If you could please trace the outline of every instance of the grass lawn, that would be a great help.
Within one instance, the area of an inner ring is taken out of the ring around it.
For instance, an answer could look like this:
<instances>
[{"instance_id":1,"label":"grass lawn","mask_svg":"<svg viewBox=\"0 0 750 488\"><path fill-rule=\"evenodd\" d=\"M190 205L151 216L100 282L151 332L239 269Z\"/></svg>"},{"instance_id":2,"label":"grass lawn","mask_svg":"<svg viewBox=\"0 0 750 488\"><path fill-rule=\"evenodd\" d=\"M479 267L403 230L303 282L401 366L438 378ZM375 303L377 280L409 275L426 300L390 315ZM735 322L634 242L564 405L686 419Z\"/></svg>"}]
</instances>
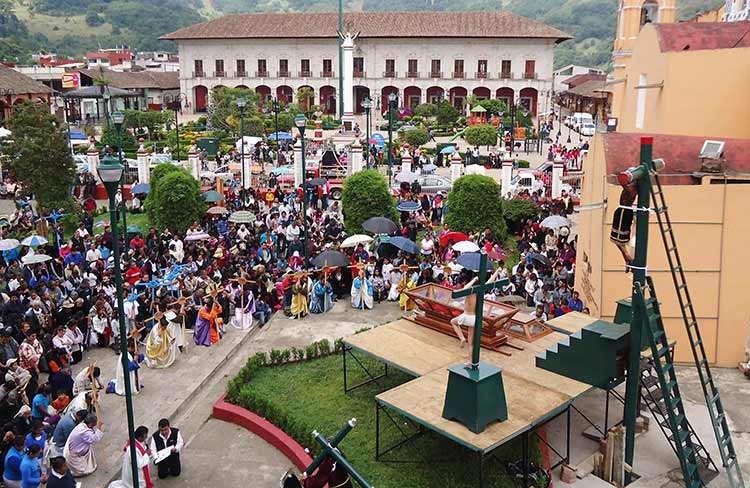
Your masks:
<instances>
[{"instance_id":1,"label":"grass lawn","mask_svg":"<svg viewBox=\"0 0 750 488\"><path fill-rule=\"evenodd\" d=\"M328 436L334 436L349 418L357 417L357 427L345 438L340 447L354 467L374 486L395 488L476 487L478 480L478 455L441 436L427 430L414 440L386 454L384 461L375 461L375 396L378 392L377 385L371 384L344 395L343 389L342 359L340 354L293 364L259 368L253 375L250 381L242 386L233 401L254 410L285 430L304 446L317 453L317 445L309 434L314 428ZM515 482L505 475L505 462L521 460L520 440L496 451L499 460L487 460L485 467L486 486L515 486ZM394 425L381 410L381 450L403 439ZM383 386L388 389L411 380L406 374L390 369ZM348 381L355 384L364 379L364 374L352 361L348 373ZM413 433L418 430L403 417L389 410L390 415L406 432ZM382 364L357 355L371 372L382 371ZM532 458L537 463L541 460L537 440L532 441Z\"/></svg>"},{"instance_id":2,"label":"grass lawn","mask_svg":"<svg viewBox=\"0 0 750 488\"><path fill-rule=\"evenodd\" d=\"M128 227L135 225L141 227L143 236L145 237L151 224L146 213L141 213L135 214L128 212L126 218ZM96 225L97 222L104 221L110 221L110 213L106 211L106 213L96 216L94 220ZM94 236L104 232L104 228L94 226ZM117 228L121 231L122 229Z\"/></svg>"},{"instance_id":3,"label":"grass lawn","mask_svg":"<svg viewBox=\"0 0 750 488\"><path fill-rule=\"evenodd\" d=\"M28 6L19 2L14 5L13 9L18 18L23 21L31 33L42 33L52 41L59 41L67 35L79 36L83 37L85 35L94 38L111 36L112 32L112 25L108 23L93 27L88 25L85 20L85 15L65 16L52 16L34 12L30 12Z\"/></svg>"}]
</instances>

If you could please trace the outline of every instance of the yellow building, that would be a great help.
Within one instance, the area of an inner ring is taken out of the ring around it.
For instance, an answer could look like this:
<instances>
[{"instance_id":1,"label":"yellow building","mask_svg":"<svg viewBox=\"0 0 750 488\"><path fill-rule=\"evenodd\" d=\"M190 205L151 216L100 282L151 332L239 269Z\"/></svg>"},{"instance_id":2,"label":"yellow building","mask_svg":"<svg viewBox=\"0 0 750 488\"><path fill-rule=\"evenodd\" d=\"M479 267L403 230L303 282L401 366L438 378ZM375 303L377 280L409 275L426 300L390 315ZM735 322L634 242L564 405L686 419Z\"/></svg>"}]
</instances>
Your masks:
<instances>
[{"instance_id":1,"label":"yellow building","mask_svg":"<svg viewBox=\"0 0 750 488\"><path fill-rule=\"evenodd\" d=\"M717 366L731 367L744 360L750 316L750 308L746 306L750 292L746 262L750 222L747 216L750 198L750 139L725 139L724 155L720 166L707 164L699 158L705 138L676 135L654 135L653 155L666 163L661 179L692 298L709 358ZM630 296L632 275L626 273L620 251L608 240L613 214L618 204L621 188L614 177L618 172L638 164L641 133L610 133L596 134L585 162L581 204L585 210L580 212L575 286L593 315L610 321L615 315L616 300ZM677 341L676 361L692 361L675 291L656 219L652 216L649 234L648 272L654 279L669 339Z\"/></svg>"},{"instance_id":2,"label":"yellow building","mask_svg":"<svg viewBox=\"0 0 750 488\"><path fill-rule=\"evenodd\" d=\"M618 117L618 130L626 132L640 131L661 134L675 134L713 137L750 138L750 25L750 21L736 22L691 22L675 24L652 24L645 26L639 35L624 71L625 76L616 82L618 89L614 96L612 117Z\"/></svg>"}]
</instances>

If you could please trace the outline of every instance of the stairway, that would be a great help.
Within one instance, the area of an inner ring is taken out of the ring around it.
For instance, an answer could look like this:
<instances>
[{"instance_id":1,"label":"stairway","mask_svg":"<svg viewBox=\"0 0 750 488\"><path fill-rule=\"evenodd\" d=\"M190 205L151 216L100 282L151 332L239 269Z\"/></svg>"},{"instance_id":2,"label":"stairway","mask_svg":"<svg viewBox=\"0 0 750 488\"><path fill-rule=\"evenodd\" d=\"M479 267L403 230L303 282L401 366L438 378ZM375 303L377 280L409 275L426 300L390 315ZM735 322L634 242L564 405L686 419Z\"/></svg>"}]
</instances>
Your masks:
<instances>
[{"instance_id":1,"label":"stairway","mask_svg":"<svg viewBox=\"0 0 750 488\"><path fill-rule=\"evenodd\" d=\"M566 337L546 350L537 354L535 366L590 385L605 389L611 388L622 382L624 378L625 362L629 331L629 325L616 324L599 320Z\"/></svg>"}]
</instances>

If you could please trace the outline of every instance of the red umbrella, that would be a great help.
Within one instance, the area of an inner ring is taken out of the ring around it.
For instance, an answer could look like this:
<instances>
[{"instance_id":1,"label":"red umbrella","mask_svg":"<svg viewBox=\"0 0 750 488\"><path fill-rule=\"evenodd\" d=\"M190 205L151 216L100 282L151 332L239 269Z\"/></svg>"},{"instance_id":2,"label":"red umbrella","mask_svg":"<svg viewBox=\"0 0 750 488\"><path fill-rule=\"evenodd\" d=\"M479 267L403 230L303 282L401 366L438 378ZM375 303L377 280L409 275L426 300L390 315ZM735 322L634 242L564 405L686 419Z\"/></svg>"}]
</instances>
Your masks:
<instances>
[{"instance_id":1,"label":"red umbrella","mask_svg":"<svg viewBox=\"0 0 750 488\"><path fill-rule=\"evenodd\" d=\"M506 257L506 254L502 251L492 251L488 253L488 258L492 260L505 261Z\"/></svg>"},{"instance_id":2,"label":"red umbrella","mask_svg":"<svg viewBox=\"0 0 750 488\"><path fill-rule=\"evenodd\" d=\"M446 247L449 241L453 241L454 244L463 241L468 240L468 236L463 233L455 231L452 231L445 234L440 240L441 246Z\"/></svg>"}]
</instances>

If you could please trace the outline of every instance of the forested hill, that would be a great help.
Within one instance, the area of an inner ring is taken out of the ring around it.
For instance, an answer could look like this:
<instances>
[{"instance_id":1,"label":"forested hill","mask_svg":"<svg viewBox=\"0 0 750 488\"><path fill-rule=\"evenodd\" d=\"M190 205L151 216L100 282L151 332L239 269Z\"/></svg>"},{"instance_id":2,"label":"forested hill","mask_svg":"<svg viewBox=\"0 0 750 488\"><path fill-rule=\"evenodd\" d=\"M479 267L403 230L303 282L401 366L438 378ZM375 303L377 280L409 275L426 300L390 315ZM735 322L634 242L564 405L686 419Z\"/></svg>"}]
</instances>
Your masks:
<instances>
[{"instance_id":1,"label":"forested hill","mask_svg":"<svg viewBox=\"0 0 750 488\"><path fill-rule=\"evenodd\" d=\"M174 49L173 45L158 41L160 35L201 21L228 13L249 12L334 11L339 3L335 0L0 0L0 58L27 60L30 53L45 49L67 55L81 55L87 50L124 44L140 50ZM575 39L558 46L555 60L557 67L572 63L604 67L608 66L615 29L618 0L354 0L345 4L346 11L455 11L459 10L488 11L506 9L528 17L538 19L574 35ZM678 0L678 18L683 19L722 4L724 0Z\"/></svg>"}]
</instances>

